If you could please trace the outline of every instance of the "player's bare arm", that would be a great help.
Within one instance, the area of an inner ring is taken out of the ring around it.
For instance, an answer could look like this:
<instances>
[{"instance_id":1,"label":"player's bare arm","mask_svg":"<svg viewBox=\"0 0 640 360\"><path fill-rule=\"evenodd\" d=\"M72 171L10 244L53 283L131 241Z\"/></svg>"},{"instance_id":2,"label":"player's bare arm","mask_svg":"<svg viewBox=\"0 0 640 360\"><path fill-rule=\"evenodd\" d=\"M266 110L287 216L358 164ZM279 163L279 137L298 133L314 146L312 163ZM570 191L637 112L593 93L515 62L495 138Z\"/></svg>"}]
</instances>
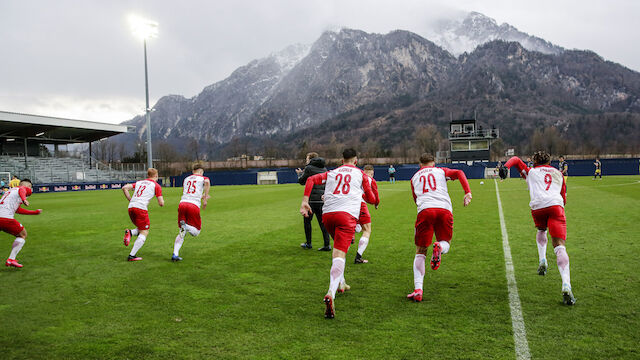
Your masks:
<instances>
[{"instance_id":1,"label":"player's bare arm","mask_svg":"<svg viewBox=\"0 0 640 360\"><path fill-rule=\"evenodd\" d=\"M472 195L469 191L469 193L466 193L464 196L463 202L465 207L469 205L471 201L472 197Z\"/></svg>"},{"instance_id":2,"label":"player's bare arm","mask_svg":"<svg viewBox=\"0 0 640 360\"><path fill-rule=\"evenodd\" d=\"M303 216L308 217L313 213L308 201L309 201L309 196L304 195L303 198L300 208L300 212Z\"/></svg>"},{"instance_id":3,"label":"player's bare arm","mask_svg":"<svg viewBox=\"0 0 640 360\"><path fill-rule=\"evenodd\" d=\"M132 200L131 199L130 189L131 190L133 190L133 185L131 184L127 184L123 186L122 189L123 192L128 201Z\"/></svg>"},{"instance_id":4,"label":"player's bare arm","mask_svg":"<svg viewBox=\"0 0 640 360\"><path fill-rule=\"evenodd\" d=\"M207 205L208 200L210 197L209 193L211 184L209 179L205 179L204 182L204 190L203 194L204 194L201 201L202 205L202 208L205 209Z\"/></svg>"},{"instance_id":5,"label":"player's bare arm","mask_svg":"<svg viewBox=\"0 0 640 360\"><path fill-rule=\"evenodd\" d=\"M158 205L161 207L165 206L164 205L164 201L163 196L158 196L157 199Z\"/></svg>"}]
</instances>

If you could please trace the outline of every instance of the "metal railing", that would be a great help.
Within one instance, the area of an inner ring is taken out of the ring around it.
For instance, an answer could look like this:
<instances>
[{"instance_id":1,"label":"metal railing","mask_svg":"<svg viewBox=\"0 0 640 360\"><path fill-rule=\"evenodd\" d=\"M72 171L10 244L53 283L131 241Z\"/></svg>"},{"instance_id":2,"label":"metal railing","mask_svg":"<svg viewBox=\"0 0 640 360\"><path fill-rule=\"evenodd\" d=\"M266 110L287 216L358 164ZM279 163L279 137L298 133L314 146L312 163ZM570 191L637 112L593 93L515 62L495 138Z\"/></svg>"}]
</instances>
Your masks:
<instances>
[{"instance_id":1,"label":"metal railing","mask_svg":"<svg viewBox=\"0 0 640 360\"><path fill-rule=\"evenodd\" d=\"M30 178L35 184L60 183L116 181L124 181L140 179L146 177L146 164L107 164L84 157L77 158L33 157L28 157L26 165L24 158L4 155L0 157L0 171L8 171L16 175L20 178Z\"/></svg>"},{"instance_id":2,"label":"metal railing","mask_svg":"<svg viewBox=\"0 0 640 360\"><path fill-rule=\"evenodd\" d=\"M466 138L499 138L499 129L490 129L488 130L479 130L468 132L453 132L449 133L449 139Z\"/></svg>"}]
</instances>

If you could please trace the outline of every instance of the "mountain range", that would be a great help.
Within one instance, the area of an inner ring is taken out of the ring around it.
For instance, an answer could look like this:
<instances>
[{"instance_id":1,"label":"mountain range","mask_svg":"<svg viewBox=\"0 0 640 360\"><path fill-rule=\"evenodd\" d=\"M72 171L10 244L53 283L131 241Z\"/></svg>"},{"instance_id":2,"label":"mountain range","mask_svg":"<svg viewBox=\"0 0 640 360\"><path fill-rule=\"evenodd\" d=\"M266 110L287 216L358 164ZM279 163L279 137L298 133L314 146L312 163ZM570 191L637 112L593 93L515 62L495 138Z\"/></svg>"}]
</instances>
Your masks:
<instances>
[{"instance_id":1,"label":"mountain range","mask_svg":"<svg viewBox=\"0 0 640 360\"><path fill-rule=\"evenodd\" d=\"M585 141L600 152L632 134L640 135L640 74L621 65L607 61L591 51L567 50L539 38L526 34L507 24L498 25L492 18L473 12L461 19L442 21L428 39L408 31L398 30L385 34L375 34L353 29L325 32L311 45L294 45L238 68L227 78L204 88L201 93L192 98L175 95L164 96L155 104L152 116L152 139L166 141L182 151L188 141L200 143L210 158L222 158L244 152L265 153L275 156L291 157L302 145L364 143L374 141L372 153L385 156L400 141L413 140L417 129L433 123L445 135L450 117L477 116L485 126L500 127L504 144L524 148L531 134L552 126L567 142L584 145ZM139 139L145 137L146 128L143 115L125 123L137 125ZM609 134L608 138L596 140L590 138L590 132ZM635 136L626 142L635 149L639 146ZM618 131L610 131L612 121Z\"/></svg>"}]
</instances>

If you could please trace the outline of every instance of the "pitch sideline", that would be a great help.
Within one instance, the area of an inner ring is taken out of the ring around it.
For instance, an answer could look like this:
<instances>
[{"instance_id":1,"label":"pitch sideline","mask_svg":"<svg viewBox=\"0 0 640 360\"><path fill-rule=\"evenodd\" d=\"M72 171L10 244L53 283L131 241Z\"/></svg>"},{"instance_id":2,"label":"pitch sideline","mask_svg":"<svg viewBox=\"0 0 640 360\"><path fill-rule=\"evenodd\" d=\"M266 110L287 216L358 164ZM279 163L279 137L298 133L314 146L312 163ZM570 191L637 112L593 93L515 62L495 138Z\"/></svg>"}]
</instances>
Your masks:
<instances>
[{"instance_id":1,"label":"pitch sideline","mask_svg":"<svg viewBox=\"0 0 640 360\"><path fill-rule=\"evenodd\" d=\"M494 179L500 222L503 243L503 248L509 297L509 303L511 315L516 357L519 360L527 360L531 359L530 352L526 335L526 330L522 312L521 304L518 292L508 237L498 186L497 181Z\"/></svg>"}]
</instances>

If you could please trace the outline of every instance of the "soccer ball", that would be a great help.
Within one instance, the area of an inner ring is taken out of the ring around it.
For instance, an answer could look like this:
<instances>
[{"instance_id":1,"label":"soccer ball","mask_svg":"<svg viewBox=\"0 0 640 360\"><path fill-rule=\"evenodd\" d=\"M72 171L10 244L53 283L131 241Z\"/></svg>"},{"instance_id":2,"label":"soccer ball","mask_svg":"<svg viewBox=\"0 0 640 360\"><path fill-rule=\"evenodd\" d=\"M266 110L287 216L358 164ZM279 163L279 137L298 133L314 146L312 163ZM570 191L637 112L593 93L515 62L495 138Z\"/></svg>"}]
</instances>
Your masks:
<instances>
[{"instance_id":1,"label":"soccer ball","mask_svg":"<svg viewBox=\"0 0 640 360\"><path fill-rule=\"evenodd\" d=\"M484 181L482 181L481 180L480 185L484 185Z\"/></svg>"}]
</instances>

